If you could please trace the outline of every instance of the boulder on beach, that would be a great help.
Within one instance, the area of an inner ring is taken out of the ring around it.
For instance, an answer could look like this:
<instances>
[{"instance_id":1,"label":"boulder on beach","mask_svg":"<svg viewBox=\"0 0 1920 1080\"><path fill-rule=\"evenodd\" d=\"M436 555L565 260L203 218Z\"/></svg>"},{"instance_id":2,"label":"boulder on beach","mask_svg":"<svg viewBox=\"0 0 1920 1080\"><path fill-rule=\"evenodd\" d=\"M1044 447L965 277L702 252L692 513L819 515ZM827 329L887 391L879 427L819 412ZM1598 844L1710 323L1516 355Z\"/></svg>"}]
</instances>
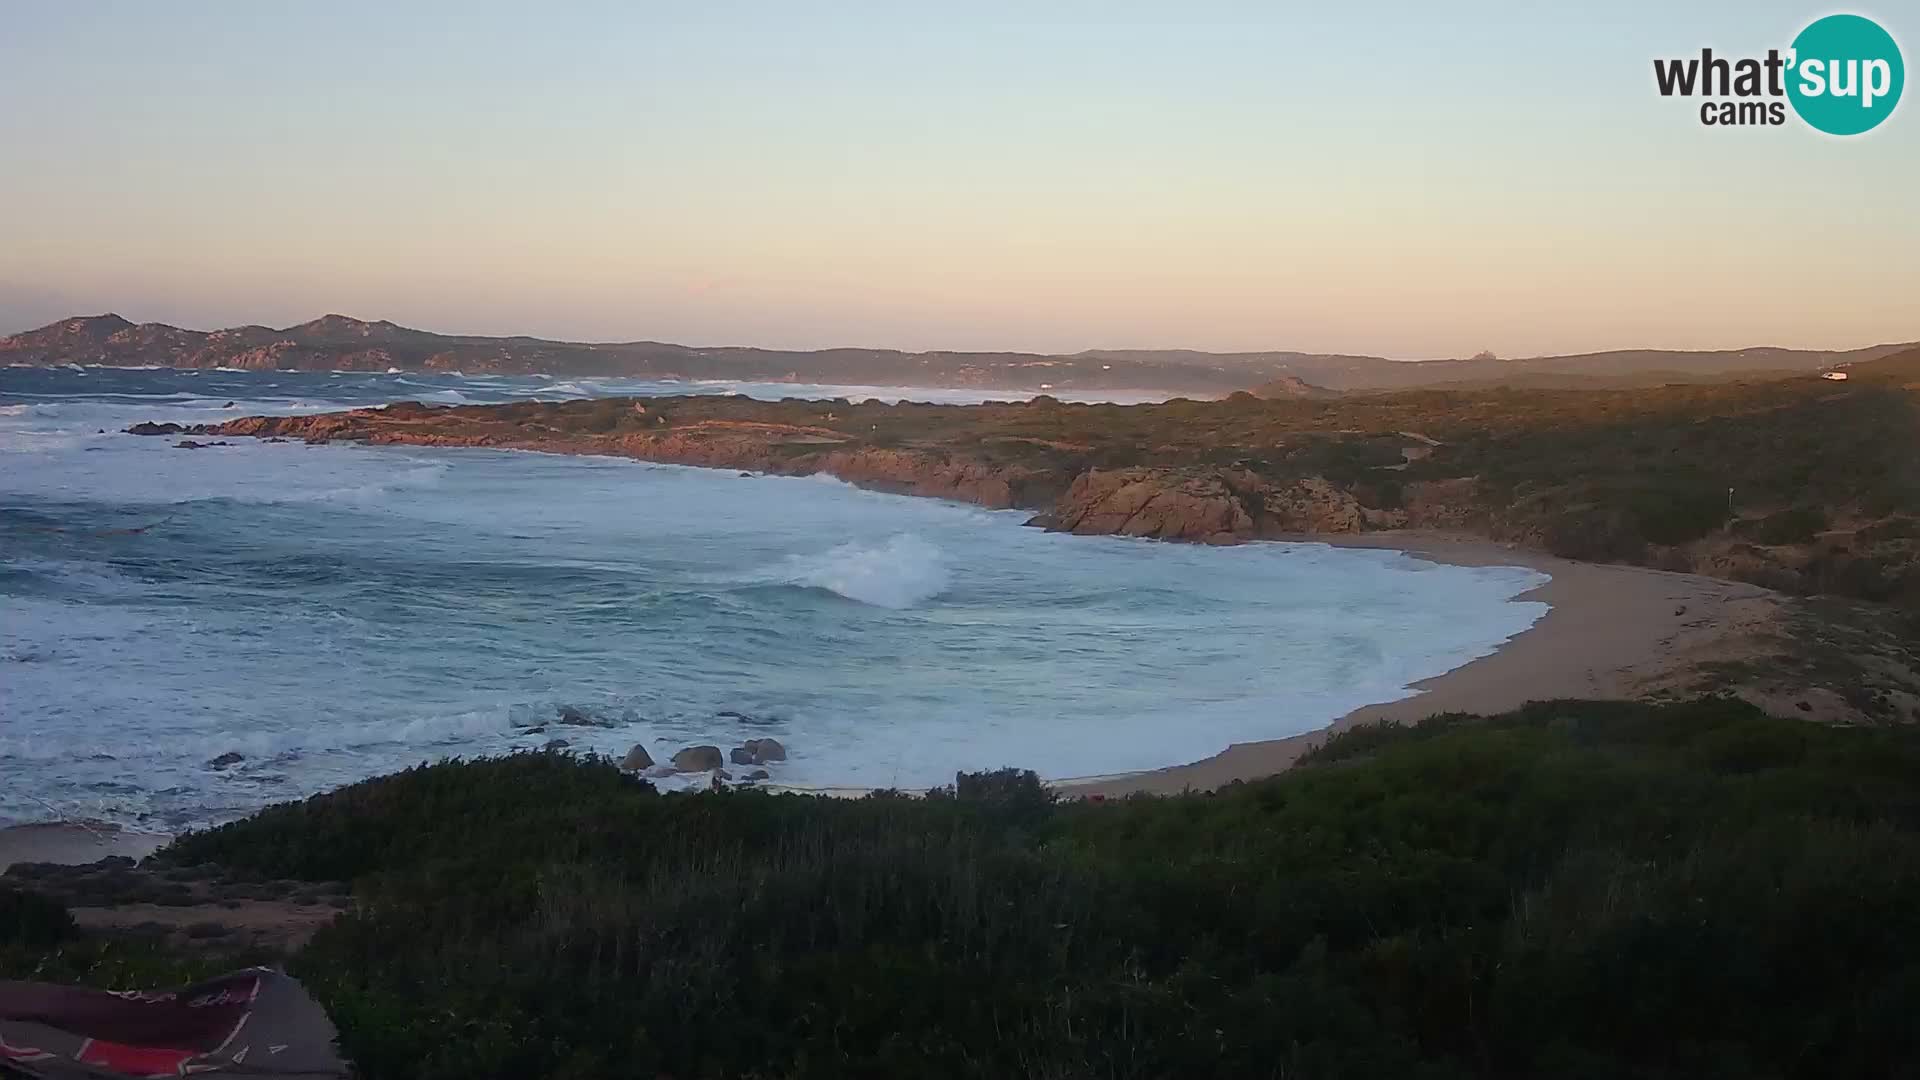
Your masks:
<instances>
[{"instance_id":1,"label":"boulder on beach","mask_svg":"<svg viewBox=\"0 0 1920 1080\"><path fill-rule=\"evenodd\" d=\"M173 435L182 433L186 430L182 425L175 423L140 422L125 429L126 433L147 436Z\"/></svg>"},{"instance_id":2,"label":"boulder on beach","mask_svg":"<svg viewBox=\"0 0 1920 1080\"><path fill-rule=\"evenodd\" d=\"M219 755L207 762L207 768L218 770L224 769L244 761L244 755L230 751Z\"/></svg>"},{"instance_id":3,"label":"boulder on beach","mask_svg":"<svg viewBox=\"0 0 1920 1080\"><path fill-rule=\"evenodd\" d=\"M619 768L625 772L636 772L647 769L655 764L650 754L643 744L635 744L627 753L621 762Z\"/></svg>"},{"instance_id":4,"label":"boulder on beach","mask_svg":"<svg viewBox=\"0 0 1920 1080\"><path fill-rule=\"evenodd\" d=\"M745 741L744 748L754 759L752 763L757 764L787 760L787 750L778 740L771 738L756 738Z\"/></svg>"},{"instance_id":5,"label":"boulder on beach","mask_svg":"<svg viewBox=\"0 0 1920 1080\"><path fill-rule=\"evenodd\" d=\"M560 705L558 711L557 724L568 726L595 727L612 728L616 722L608 718L597 715L579 707L571 705Z\"/></svg>"},{"instance_id":6,"label":"boulder on beach","mask_svg":"<svg viewBox=\"0 0 1920 1080\"><path fill-rule=\"evenodd\" d=\"M743 747L734 747L729 752L729 760L735 764L751 765L758 763L751 751Z\"/></svg>"},{"instance_id":7,"label":"boulder on beach","mask_svg":"<svg viewBox=\"0 0 1920 1080\"><path fill-rule=\"evenodd\" d=\"M754 782L769 779L771 775L769 771L763 768L756 768L745 775L743 782Z\"/></svg>"},{"instance_id":8,"label":"boulder on beach","mask_svg":"<svg viewBox=\"0 0 1920 1080\"><path fill-rule=\"evenodd\" d=\"M549 740L543 747L543 750L547 752L554 752L566 749L570 746L568 740L557 738Z\"/></svg>"},{"instance_id":9,"label":"boulder on beach","mask_svg":"<svg viewBox=\"0 0 1920 1080\"><path fill-rule=\"evenodd\" d=\"M671 760L674 769L679 772L698 772L720 769L724 763L721 750L715 745L698 745L685 748L674 754Z\"/></svg>"}]
</instances>

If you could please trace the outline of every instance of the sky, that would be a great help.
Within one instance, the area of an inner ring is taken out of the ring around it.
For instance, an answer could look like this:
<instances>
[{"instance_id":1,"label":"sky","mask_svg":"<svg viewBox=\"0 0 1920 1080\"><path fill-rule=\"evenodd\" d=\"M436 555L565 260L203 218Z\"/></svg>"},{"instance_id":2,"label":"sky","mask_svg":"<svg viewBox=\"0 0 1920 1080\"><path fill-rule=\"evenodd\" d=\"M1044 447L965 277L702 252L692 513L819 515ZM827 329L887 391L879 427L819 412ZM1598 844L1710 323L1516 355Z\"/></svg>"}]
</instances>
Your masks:
<instances>
[{"instance_id":1,"label":"sky","mask_svg":"<svg viewBox=\"0 0 1920 1080\"><path fill-rule=\"evenodd\" d=\"M1847 347L1920 338L1920 100L1907 100L1874 133L1841 140L1804 127L1703 128L1694 101L1658 97L1653 58L1763 54L1830 9L1762 0L1564 5L1457 3L812 3L86 3L10 0L0 10L0 333L100 310L187 326L290 325L330 311L449 332L802 348L834 346L1072 351L1089 348L1283 349L1396 356L1537 355L1619 348ZM1878 18L1916 59L1920 10L1890 3L1850 10Z\"/></svg>"}]
</instances>

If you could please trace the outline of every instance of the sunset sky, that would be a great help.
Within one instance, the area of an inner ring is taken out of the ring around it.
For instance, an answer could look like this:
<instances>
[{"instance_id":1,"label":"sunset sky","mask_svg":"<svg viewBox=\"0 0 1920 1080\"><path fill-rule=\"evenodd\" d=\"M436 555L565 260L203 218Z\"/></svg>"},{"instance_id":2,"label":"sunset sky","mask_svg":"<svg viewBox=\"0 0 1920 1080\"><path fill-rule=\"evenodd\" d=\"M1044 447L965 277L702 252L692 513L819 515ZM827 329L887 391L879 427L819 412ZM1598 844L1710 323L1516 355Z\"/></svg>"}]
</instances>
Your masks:
<instances>
[{"instance_id":1,"label":"sunset sky","mask_svg":"<svg viewBox=\"0 0 1920 1080\"><path fill-rule=\"evenodd\" d=\"M1920 101L1907 100L1877 132L1844 140L1800 126L1703 128L1694 102L1657 96L1650 61L1700 51L1761 56L1830 8L1767 2L1590 4L742 4L80 4L13 0L0 11L0 333L99 310L205 328L251 321L285 326L331 310L443 331L796 347L843 345L1060 351L1119 347L1341 351L1415 358L1493 351L1512 356L1632 347L1853 346L1920 337ZM1920 24L1911 6L1847 8L1881 18L1915 63Z\"/></svg>"}]
</instances>

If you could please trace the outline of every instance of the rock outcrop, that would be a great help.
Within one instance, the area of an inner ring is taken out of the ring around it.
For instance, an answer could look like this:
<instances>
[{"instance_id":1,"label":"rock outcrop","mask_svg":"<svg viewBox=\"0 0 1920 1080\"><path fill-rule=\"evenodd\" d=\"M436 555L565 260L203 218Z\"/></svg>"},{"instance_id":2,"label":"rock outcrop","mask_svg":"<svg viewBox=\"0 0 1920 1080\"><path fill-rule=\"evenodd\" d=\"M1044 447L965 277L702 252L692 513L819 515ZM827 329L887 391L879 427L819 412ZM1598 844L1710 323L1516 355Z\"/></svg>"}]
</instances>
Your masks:
<instances>
[{"instance_id":1,"label":"rock outcrop","mask_svg":"<svg viewBox=\"0 0 1920 1080\"><path fill-rule=\"evenodd\" d=\"M787 760L787 751L783 744L772 738L756 738L747 740L743 747L756 759L755 764Z\"/></svg>"},{"instance_id":2,"label":"rock outcrop","mask_svg":"<svg viewBox=\"0 0 1920 1080\"><path fill-rule=\"evenodd\" d=\"M635 744L623 758L619 766L620 770L624 772L639 772L652 767L655 763L649 752L643 744Z\"/></svg>"},{"instance_id":3,"label":"rock outcrop","mask_svg":"<svg viewBox=\"0 0 1920 1080\"><path fill-rule=\"evenodd\" d=\"M1028 524L1081 535L1120 535L1212 544L1230 544L1258 538L1315 533L1352 533L1368 528L1365 510L1354 496L1315 476L1279 486L1247 470L1187 470L1135 468L1116 470L1091 470L1078 477L1050 511L1036 516Z\"/></svg>"},{"instance_id":4,"label":"rock outcrop","mask_svg":"<svg viewBox=\"0 0 1920 1080\"><path fill-rule=\"evenodd\" d=\"M712 745L698 745L685 748L673 755L671 762L673 769L678 772L698 772L715 770L723 767L724 762L720 748Z\"/></svg>"},{"instance_id":5,"label":"rock outcrop","mask_svg":"<svg viewBox=\"0 0 1920 1080\"><path fill-rule=\"evenodd\" d=\"M1350 533L1364 531L1368 526L1366 513L1355 496L1316 476L1303 478L1281 488L1263 488L1263 533L1313 534L1318 533Z\"/></svg>"},{"instance_id":6,"label":"rock outcrop","mask_svg":"<svg viewBox=\"0 0 1920 1080\"><path fill-rule=\"evenodd\" d=\"M616 726L615 720L597 715L579 707L571 705L558 706L557 715L554 723L564 726L610 728Z\"/></svg>"},{"instance_id":7,"label":"rock outcrop","mask_svg":"<svg viewBox=\"0 0 1920 1080\"><path fill-rule=\"evenodd\" d=\"M1080 535L1117 535L1211 543L1234 543L1259 534L1247 494L1233 489L1220 474L1184 474L1165 469L1137 468L1118 470L1091 470L1078 476L1052 510L1031 520L1028 524Z\"/></svg>"},{"instance_id":8,"label":"rock outcrop","mask_svg":"<svg viewBox=\"0 0 1920 1080\"><path fill-rule=\"evenodd\" d=\"M747 740L742 746L734 747L729 753L730 761L735 764L748 765L760 765L787 760L787 749L777 740L770 738L755 738Z\"/></svg>"}]
</instances>

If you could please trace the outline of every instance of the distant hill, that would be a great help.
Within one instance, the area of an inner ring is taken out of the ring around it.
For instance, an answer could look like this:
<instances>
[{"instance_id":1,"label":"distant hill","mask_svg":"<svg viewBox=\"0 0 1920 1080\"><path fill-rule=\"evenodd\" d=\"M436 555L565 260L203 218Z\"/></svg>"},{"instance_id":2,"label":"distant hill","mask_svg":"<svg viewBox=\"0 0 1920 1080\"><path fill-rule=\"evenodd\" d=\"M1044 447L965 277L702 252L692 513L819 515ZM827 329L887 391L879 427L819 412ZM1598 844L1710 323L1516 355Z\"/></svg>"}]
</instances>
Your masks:
<instances>
[{"instance_id":1,"label":"distant hill","mask_svg":"<svg viewBox=\"0 0 1920 1080\"><path fill-rule=\"evenodd\" d=\"M1070 355L845 348L808 351L688 346L661 342L579 343L528 338L448 335L334 314L283 329L251 325L207 332L156 323L135 324L115 314L71 318L0 340L0 363L321 370L424 370L885 385L949 386L1030 391L1133 389L1216 396L1251 387L1265 396L1313 397L1329 391L1371 391L1435 386L1520 385L1536 387L1625 386L1724 379L1730 376L1803 373L1838 364L1866 362L1913 346L1892 344L1842 352L1758 348L1716 352L1639 350L1513 360L1490 358L1409 362L1370 356L1290 352L1210 353L1181 350L1091 350Z\"/></svg>"},{"instance_id":2,"label":"distant hill","mask_svg":"<svg viewBox=\"0 0 1920 1080\"><path fill-rule=\"evenodd\" d=\"M1221 366L1238 367L1274 381L1290 377L1319 388L1344 392L1503 386L1539 389L1626 389L1675 383L1716 382L1738 377L1785 377L1841 365L1864 362L1914 347L1916 343L1891 343L1850 350L1803 350L1769 347L1713 351L1629 350L1518 359L1482 357L1411 362L1364 356L1287 353L1093 352L1075 355L1112 360L1197 362L1202 356Z\"/></svg>"},{"instance_id":3,"label":"distant hill","mask_svg":"<svg viewBox=\"0 0 1920 1080\"><path fill-rule=\"evenodd\" d=\"M1910 348L1869 361L1848 365L1845 369L1851 379L1885 380L1899 382L1908 390L1920 390L1920 348Z\"/></svg>"},{"instance_id":4,"label":"distant hill","mask_svg":"<svg viewBox=\"0 0 1920 1080\"><path fill-rule=\"evenodd\" d=\"M1329 398L1338 396L1339 392L1310 384L1295 376L1288 375L1253 387L1251 393L1260 398L1272 400L1307 398Z\"/></svg>"}]
</instances>

